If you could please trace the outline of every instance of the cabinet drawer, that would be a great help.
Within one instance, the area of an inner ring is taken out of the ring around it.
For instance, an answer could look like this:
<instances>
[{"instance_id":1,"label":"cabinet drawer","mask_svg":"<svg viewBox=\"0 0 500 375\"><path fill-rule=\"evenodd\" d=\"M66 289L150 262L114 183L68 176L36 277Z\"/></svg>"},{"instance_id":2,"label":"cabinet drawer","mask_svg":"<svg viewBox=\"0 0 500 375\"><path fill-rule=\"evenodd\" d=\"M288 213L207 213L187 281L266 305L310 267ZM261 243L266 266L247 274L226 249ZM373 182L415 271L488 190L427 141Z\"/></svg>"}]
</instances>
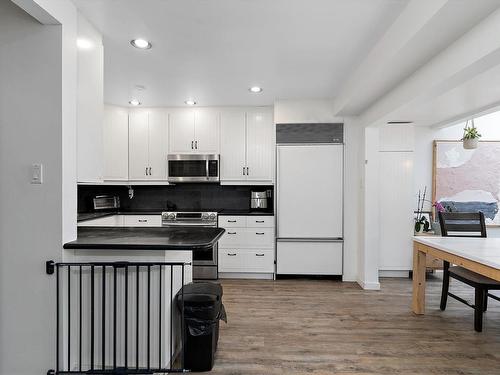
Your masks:
<instances>
[{"instance_id":1,"label":"cabinet drawer","mask_svg":"<svg viewBox=\"0 0 500 375\"><path fill-rule=\"evenodd\" d=\"M77 226L80 227L94 226L99 227L118 227L123 226L122 216L120 215L110 215L112 216L107 216L100 218L88 220L80 222L78 222Z\"/></svg>"},{"instance_id":2,"label":"cabinet drawer","mask_svg":"<svg viewBox=\"0 0 500 375\"><path fill-rule=\"evenodd\" d=\"M218 256L218 272L245 272L245 266L244 268L245 259L245 253L237 250L231 249L219 249Z\"/></svg>"},{"instance_id":3,"label":"cabinet drawer","mask_svg":"<svg viewBox=\"0 0 500 375\"><path fill-rule=\"evenodd\" d=\"M226 232L223 235L219 241L219 247L226 248L242 247L246 247L247 241L245 228L226 228Z\"/></svg>"},{"instance_id":4,"label":"cabinet drawer","mask_svg":"<svg viewBox=\"0 0 500 375\"><path fill-rule=\"evenodd\" d=\"M161 227L161 215L124 215L124 226L129 227Z\"/></svg>"},{"instance_id":5,"label":"cabinet drawer","mask_svg":"<svg viewBox=\"0 0 500 375\"><path fill-rule=\"evenodd\" d=\"M261 250L247 251L245 259L246 257L245 267L248 273L249 272L270 273L274 272L274 250Z\"/></svg>"},{"instance_id":6,"label":"cabinet drawer","mask_svg":"<svg viewBox=\"0 0 500 375\"><path fill-rule=\"evenodd\" d=\"M246 219L246 226L250 228L256 227L257 228L261 227L266 228L274 228L275 223L274 216L247 216Z\"/></svg>"},{"instance_id":7,"label":"cabinet drawer","mask_svg":"<svg viewBox=\"0 0 500 375\"><path fill-rule=\"evenodd\" d=\"M219 227L226 228L240 227L241 228L246 226L246 217L242 216L219 216L218 220L219 222Z\"/></svg>"},{"instance_id":8,"label":"cabinet drawer","mask_svg":"<svg viewBox=\"0 0 500 375\"><path fill-rule=\"evenodd\" d=\"M245 230L246 234L246 247L257 248L269 248L274 246L274 240L275 242L274 233L274 229L270 228L248 228Z\"/></svg>"}]
</instances>

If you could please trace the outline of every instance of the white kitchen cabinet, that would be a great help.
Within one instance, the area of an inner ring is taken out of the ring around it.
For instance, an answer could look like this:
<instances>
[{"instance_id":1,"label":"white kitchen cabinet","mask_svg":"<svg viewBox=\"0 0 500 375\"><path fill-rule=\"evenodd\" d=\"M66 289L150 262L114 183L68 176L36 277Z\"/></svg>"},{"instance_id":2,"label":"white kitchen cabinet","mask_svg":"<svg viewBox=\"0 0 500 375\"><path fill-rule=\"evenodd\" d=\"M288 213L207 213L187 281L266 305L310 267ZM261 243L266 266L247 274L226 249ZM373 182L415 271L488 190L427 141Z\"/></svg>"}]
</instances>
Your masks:
<instances>
[{"instance_id":1,"label":"white kitchen cabinet","mask_svg":"<svg viewBox=\"0 0 500 375\"><path fill-rule=\"evenodd\" d=\"M221 152L220 171L221 181L231 181L246 180L246 114L244 110L224 110L221 114Z\"/></svg>"},{"instance_id":2,"label":"white kitchen cabinet","mask_svg":"<svg viewBox=\"0 0 500 375\"><path fill-rule=\"evenodd\" d=\"M274 140L275 134L273 124L272 115L270 111L266 110L252 110L247 112L247 125L246 129L247 143L247 181L272 181L273 177L274 153Z\"/></svg>"},{"instance_id":3,"label":"white kitchen cabinet","mask_svg":"<svg viewBox=\"0 0 500 375\"><path fill-rule=\"evenodd\" d=\"M79 227L93 227L91 226L100 227L119 227L123 226L123 215L111 215L107 216L94 219L82 221L77 223L78 228Z\"/></svg>"},{"instance_id":4,"label":"white kitchen cabinet","mask_svg":"<svg viewBox=\"0 0 500 375\"><path fill-rule=\"evenodd\" d=\"M167 166L168 142L167 144L168 130L168 116L166 112L162 110L156 109L149 111L149 137L148 141L149 147L149 179L156 180L161 180L166 179L167 171L166 173Z\"/></svg>"},{"instance_id":5,"label":"white kitchen cabinet","mask_svg":"<svg viewBox=\"0 0 500 375\"><path fill-rule=\"evenodd\" d=\"M194 153L219 154L219 115L217 110L206 108L194 109L179 109L171 111L170 116L170 153Z\"/></svg>"},{"instance_id":6,"label":"white kitchen cabinet","mask_svg":"<svg viewBox=\"0 0 500 375\"><path fill-rule=\"evenodd\" d=\"M123 226L128 227L159 227L162 225L161 220L161 215L123 215Z\"/></svg>"},{"instance_id":7,"label":"white kitchen cabinet","mask_svg":"<svg viewBox=\"0 0 500 375\"><path fill-rule=\"evenodd\" d=\"M100 227L162 227L161 214L150 215L132 214L128 215L124 215L116 214L94 219L78 222L78 226L81 227L95 226Z\"/></svg>"},{"instance_id":8,"label":"white kitchen cabinet","mask_svg":"<svg viewBox=\"0 0 500 375\"><path fill-rule=\"evenodd\" d=\"M238 184L251 182L253 184L272 184L274 175L274 161L275 135L271 109L267 108L245 109L237 109L223 110L221 114L221 182L227 184Z\"/></svg>"},{"instance_id":9,"label":"white kitchen cabinet","mask_svg":"<svg viewBox=\"0 0 500 375\"><path fill-rule=\"evenodd\" d=\"M194 135L195 147L195 152L210 154L219 154L219 112L208 108L199 108L194 111L195 119Z\"/></svg>"},{"instance_id":10,"label":"white kitchen cabinet","mask_svg":"<svg viewBox=\"0 0 500 375\"><path fill-rule=\"evenodd\" d=\"M170 112L169 117L169 127L170 153L189 153L194 152L194 110L177 109Z\"/></svg>"},{"instance_id":11,"label":"white kitchen cabinet","mask_svg":"<svg viewBox=\"0 0 500 375\"><path fill-rule=\"evenodd\" d=\"M129 180L161 180L166 179L166 162L167 152L166 148L167 140L167 127L166 114L161 110L149 110L137 110L129 114Z\"/></svg>"},{"instance_id":12,"label":"white kitchen cabinet","mask_svg":"<svg viewBox=\"0 0 500 375\"><path fill-rule=\"evenodd\" d=\"M105 106L104 110L103 133L104 157L104 175L102 179L112 181L124 181L128 180L128 110L124 108L112 106Z\"/></svg>"},{"instance_id":13,"label":"white kitchen cabinet","mask_svg":"<svg viewBox=\"0 0 500 375\"><path fill-rule=\"evenodd\" d=\"M266 249L259 250L245 249L232 250L230 249L219 249L219 272L227 272L244 274L245 273L274 273L274 250Z\"/></svg>"},{"instance_id":14,"label":"white kitchen cabinet","mask_svg":"<svg viewBox=\"0 0 500 375\"><path fill-rule=\"evenodd\" d=\"M413 172L414 152L379 152L379 199L380 220L375 224L379 233L379 271L407 271L412 270L413 260L413 253L412 238L414 222L413 215L413 203L415 202ZM397 209L394 209L394 202L397 202Z\"/></svg>"},{"instance_id":15,"label":"white kitchen cabinet","mask_svg":"<svg viewBox=\"0 0 500 375\"><path fill-rule=\"evenodd\" d=\"M274 217L270 216L219 216L219 226L227 230L219 241L219 268L220 276L224 277L223 273L238 273L245 277L245 274L253 274L255 273L264 274L274 273Z\"/></svg>"}]
</instances>

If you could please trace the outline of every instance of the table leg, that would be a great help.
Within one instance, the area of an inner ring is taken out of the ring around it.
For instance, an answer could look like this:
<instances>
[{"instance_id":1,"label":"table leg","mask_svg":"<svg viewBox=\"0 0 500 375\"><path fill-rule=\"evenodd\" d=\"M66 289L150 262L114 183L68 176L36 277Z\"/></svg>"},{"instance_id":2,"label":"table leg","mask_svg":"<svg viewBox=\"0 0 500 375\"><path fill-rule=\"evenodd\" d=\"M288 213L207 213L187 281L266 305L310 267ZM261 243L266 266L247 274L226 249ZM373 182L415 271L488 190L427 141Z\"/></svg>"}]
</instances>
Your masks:
<instances>
[{"instance_id":1,"label":"table leg","mask_svg":"<svg viewBox=\"0 0 500 375\"><path fill-rule=\"evenodd\" d=\"M419 246L416 242L414 245L413 262L413 288L412 309L415 314L425 314L425 299L426 277L426 253L419 250Z\"/></svg>"}]
</instances>

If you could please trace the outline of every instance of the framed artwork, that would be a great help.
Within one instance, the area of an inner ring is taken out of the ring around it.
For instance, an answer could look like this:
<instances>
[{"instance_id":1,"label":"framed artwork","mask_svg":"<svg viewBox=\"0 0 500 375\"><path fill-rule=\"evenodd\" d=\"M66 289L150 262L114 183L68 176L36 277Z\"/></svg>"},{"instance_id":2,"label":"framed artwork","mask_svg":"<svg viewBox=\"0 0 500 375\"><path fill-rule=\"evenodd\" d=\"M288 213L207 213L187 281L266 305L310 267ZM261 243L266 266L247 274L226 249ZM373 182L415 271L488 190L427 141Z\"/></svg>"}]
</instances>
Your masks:
<instances>
[{"instance_id":1,"label":"framed artwork","mask_svg":"<svg viewBox=\"0 0 500 375\"><path fill-rule=\"evenodd\" d=\"M477 149L465 150L461 141L438 141L434 141L433 156L433 202L438 201L446 208L452 211L469 212L483 212L485 216L487 225L500 225L499 205L500 201L500 141L480 141Z\"/></svg>"}]
</instances>

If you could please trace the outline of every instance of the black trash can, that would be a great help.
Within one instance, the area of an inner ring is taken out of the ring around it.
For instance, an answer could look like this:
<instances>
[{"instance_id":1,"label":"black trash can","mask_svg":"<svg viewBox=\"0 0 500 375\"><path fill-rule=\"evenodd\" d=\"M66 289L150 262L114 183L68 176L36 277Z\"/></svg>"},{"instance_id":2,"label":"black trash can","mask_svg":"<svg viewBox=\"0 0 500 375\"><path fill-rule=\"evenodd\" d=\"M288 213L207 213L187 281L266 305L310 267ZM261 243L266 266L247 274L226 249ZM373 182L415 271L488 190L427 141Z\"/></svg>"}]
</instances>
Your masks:
<instances>
[{"instance_id":1,"label":"black trash can","mask_svg":"<svg viewBox=\"0 0 500 375\"><path fill-rule=\"evenodd\" d=\"M214 359L219 337L219 320L227 321L225 311L222 301L223 290L221 285L215 283L202 282L198 283L191 283L184 286L183 291L183 299L180 291L177 295L177 305L180 310L184 302L184 368L193 371L210 371L214 364Z\"/></svg>"}]
</instances>

